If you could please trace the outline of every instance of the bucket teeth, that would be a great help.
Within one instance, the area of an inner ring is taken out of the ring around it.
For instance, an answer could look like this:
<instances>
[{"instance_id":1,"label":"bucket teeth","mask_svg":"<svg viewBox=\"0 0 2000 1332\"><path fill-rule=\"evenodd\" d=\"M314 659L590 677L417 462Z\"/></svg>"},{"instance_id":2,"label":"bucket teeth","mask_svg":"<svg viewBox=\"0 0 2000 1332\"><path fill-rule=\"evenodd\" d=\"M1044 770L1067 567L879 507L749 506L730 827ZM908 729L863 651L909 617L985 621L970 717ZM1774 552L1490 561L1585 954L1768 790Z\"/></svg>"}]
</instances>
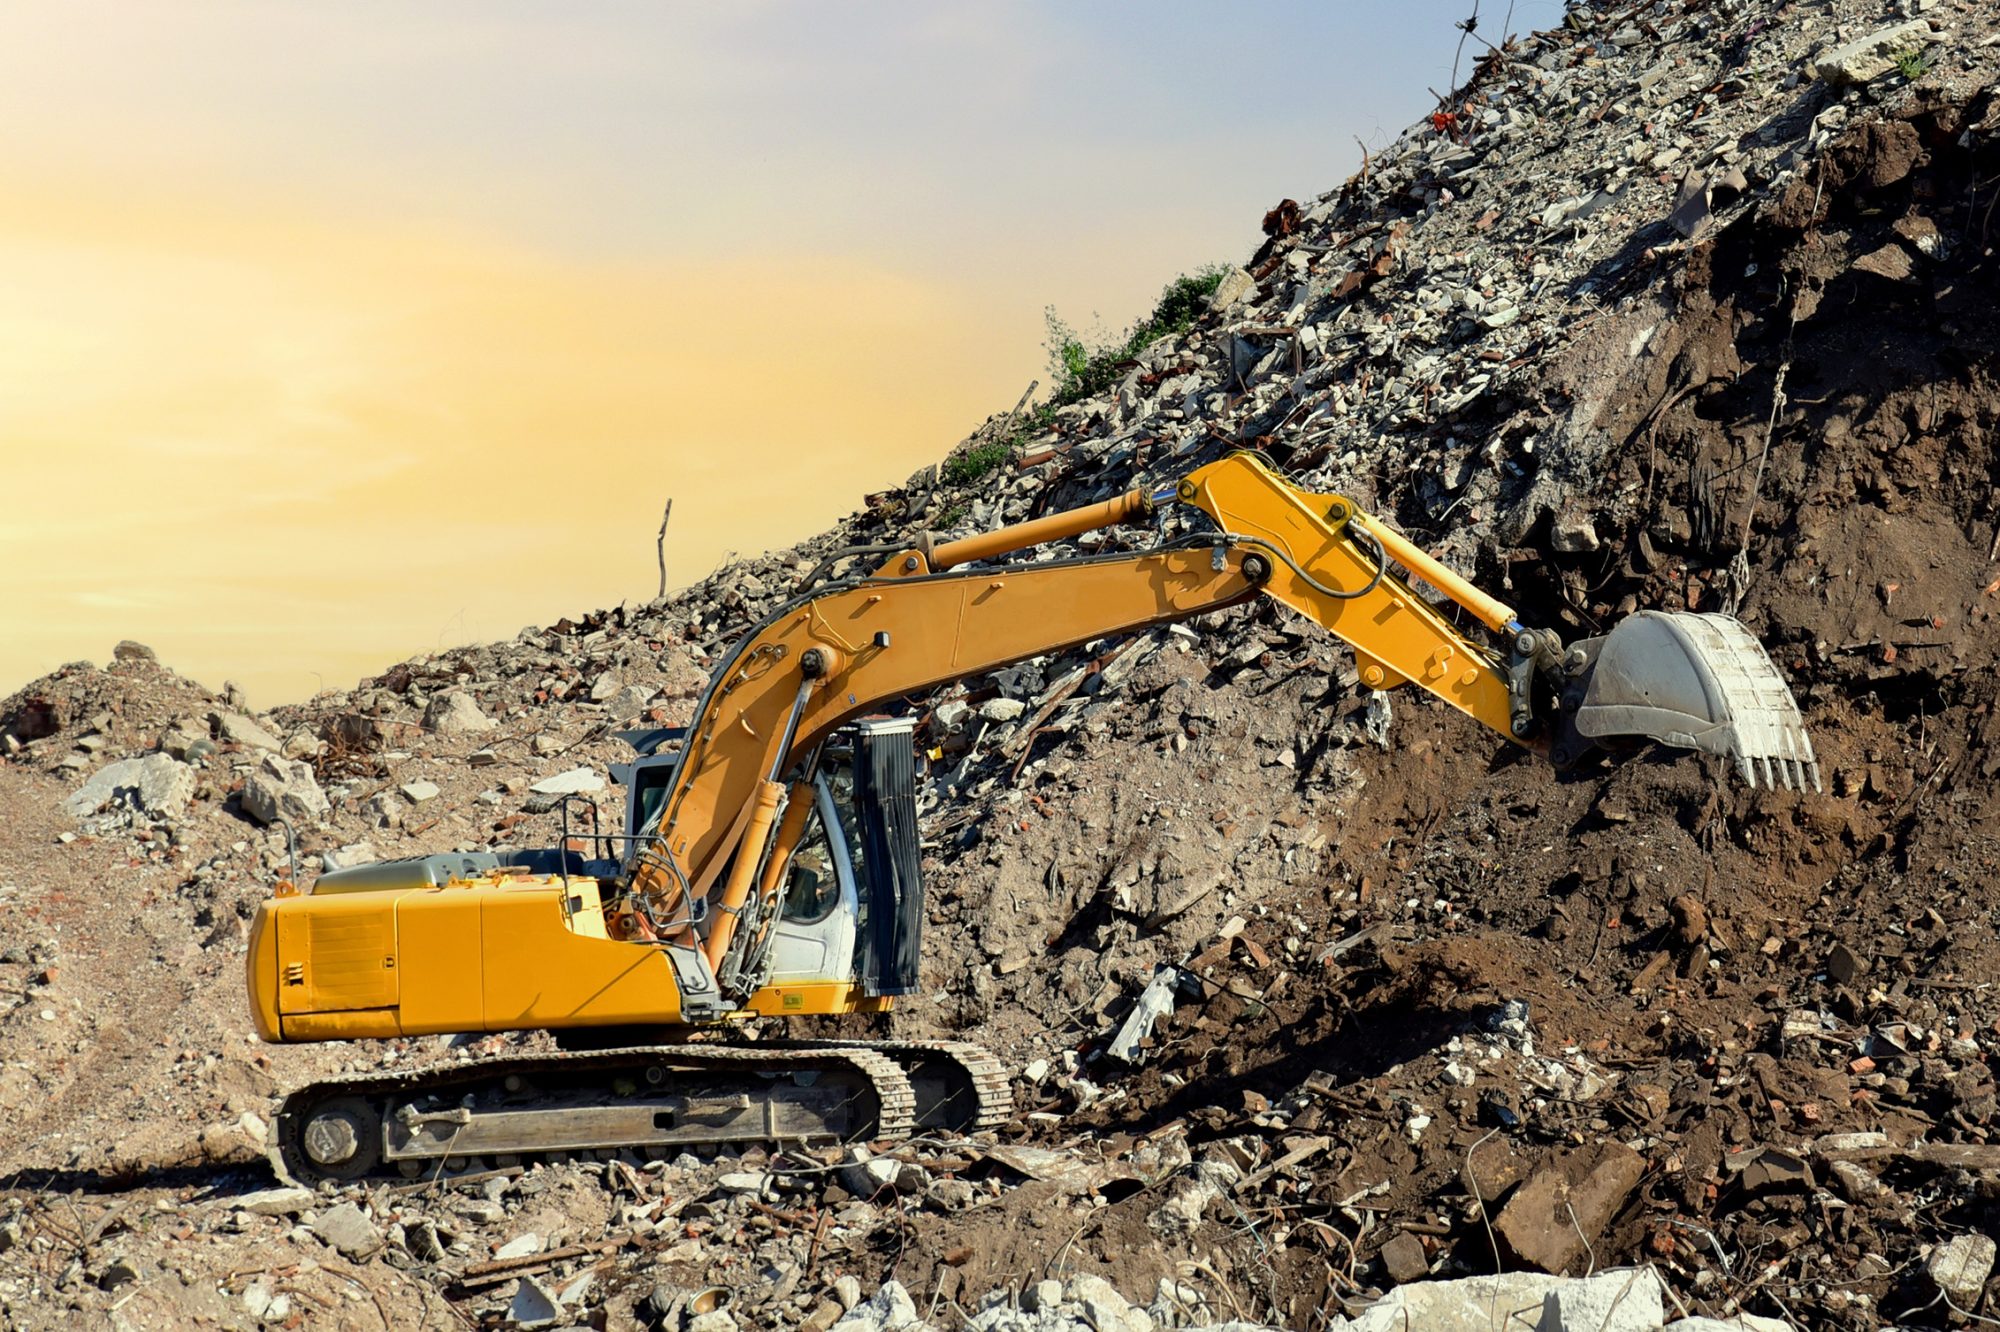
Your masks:
<instances>
[{"instance_id":1,"label":"bucket teeth","mask_svg":"<svg viewBox=\"0 0 2000 1332\"><path fill-rule=\"evenodd\" d=\"M1665 743L1733 757L1742 780L1753 787L1822 790L1820 772L1794 696L1759 643L1739 621L1723 615L1645 611L1623 620L1599 645L1575 725L1586 737L1649 737Z\"/></svg>"}]
</instances>

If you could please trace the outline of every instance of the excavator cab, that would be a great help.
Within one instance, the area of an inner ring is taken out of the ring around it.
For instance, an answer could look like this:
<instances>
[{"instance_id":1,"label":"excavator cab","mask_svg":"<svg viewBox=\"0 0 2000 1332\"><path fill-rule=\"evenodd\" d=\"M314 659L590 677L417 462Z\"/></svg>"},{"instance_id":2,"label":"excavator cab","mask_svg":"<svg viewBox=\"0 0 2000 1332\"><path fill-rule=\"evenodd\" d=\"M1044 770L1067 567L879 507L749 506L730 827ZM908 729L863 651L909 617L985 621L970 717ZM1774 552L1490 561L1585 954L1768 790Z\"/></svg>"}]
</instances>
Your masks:
<instances>
[{"instance_id":1,"label":"excavator cab","mask_svg":"<svg viewBox=\"0 0 2000 1332\"><path fill-rule=\"evenodd\" d=\"M914 718L871 718L844 725L823 746L809 783L812 810L787 866L776 900L776 917L743 962L743 973L755 986L825 983L857 984L870 1000L912 993L917 987L924 903L917 824ZM620 733L637 755L632 763L612 766L612 774L626 788L626 835L635 845L653 830L681 755L668 747L682 738L677 730Z\"/></svg>"}]
</instances>

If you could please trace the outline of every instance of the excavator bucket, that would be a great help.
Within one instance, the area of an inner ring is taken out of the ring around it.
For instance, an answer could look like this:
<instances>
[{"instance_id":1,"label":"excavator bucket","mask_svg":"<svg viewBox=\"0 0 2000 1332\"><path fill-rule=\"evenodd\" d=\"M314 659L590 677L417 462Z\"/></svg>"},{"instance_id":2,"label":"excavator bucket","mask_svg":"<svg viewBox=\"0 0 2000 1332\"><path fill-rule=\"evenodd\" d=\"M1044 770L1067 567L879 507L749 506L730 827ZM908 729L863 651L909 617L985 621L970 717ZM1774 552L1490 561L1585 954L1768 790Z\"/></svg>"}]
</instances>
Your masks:
<instances>
[{"instance_id":1,"label":"excavator bucket","mask_svg":"<svg viewBox=\"0 0 2000 1332\"><path fill-rule=\"evenodd\" d=\"M1665 744L1733 757L1744 780L1752 786L1821 789L1820 772L1795 699L1760 644L1740 622L1725 615L1642 611L1627 618L1603 638L1585 645L1587 680L1573 719L1577 731L1592 741L1647 737Z\"/></svg>"}]
</instances>

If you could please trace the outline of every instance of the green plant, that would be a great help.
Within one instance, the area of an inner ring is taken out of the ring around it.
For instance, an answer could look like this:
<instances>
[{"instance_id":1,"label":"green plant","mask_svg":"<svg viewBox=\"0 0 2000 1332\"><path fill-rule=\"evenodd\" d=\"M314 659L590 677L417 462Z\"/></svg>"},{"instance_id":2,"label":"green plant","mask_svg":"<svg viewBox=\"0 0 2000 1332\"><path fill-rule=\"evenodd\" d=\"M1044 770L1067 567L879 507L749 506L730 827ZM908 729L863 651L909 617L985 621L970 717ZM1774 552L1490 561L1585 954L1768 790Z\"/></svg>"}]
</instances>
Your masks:
<instances>
[{"instance_id":1,"label":"green plant","mask_svg":"<svg viewBox=\"0 0 2000 1332\"><path fill-rule=\"evenodd\" d=\"M1160 338L1186 332L1204 313L1208 300L1228 271L1225 266L1209 265L1178 277L1165 286L1152 312L1119 337L1093 347L1051 307L1045 312L1048 334L1047 347L1054 384L1050 402L1057 407L1090 397L1115 383L1129 362L1144 348Z\"/></svg>"},{"instance_id":2,"label":"green plant","mask_svg":"<svg viewBox=\"0 0 2000 1332\"><path fill-rule=\"evenodd\" d=\"M1912 48L1897 54L1894 58L1897 71L1908 81L1913 83L1918 81L1932 68L1920 48Z\"/></svg>"},{"instance_id":3,"label":"green plant","mask_svg":"<svg viewBox=\"0 0 2000 1332\"><path fill-rule=\"evenodd\" d=\"M978 480L992 472L1008 459L1013 447L1013 440L989 440L945 461L943 474L946 482L953 485L965 485Z\"/></svg>"}]
</instances>

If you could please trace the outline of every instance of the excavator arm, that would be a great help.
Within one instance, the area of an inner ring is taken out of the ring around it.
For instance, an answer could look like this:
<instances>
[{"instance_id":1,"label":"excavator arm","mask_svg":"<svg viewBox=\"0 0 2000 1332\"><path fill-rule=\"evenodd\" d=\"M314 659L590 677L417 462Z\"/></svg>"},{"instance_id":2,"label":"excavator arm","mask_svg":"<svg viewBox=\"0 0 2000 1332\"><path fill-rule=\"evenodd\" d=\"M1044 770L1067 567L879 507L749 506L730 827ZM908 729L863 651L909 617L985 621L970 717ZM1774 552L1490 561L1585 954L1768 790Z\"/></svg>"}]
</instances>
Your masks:
<instances>
[{"instance_id":1,"label":"excavator arm","mask_svg":"<svg viewBox=\"0 0 2000 1332\"><path fill-rule=\"evenodd\" d=\"M1483 593L1343 496L1300 491L1251 455L1239 453L1193 471L1177 483L941 545L927 536L868 574L807 591L780 608L731 650L700 701L658 821L627 866L634 902L660 934L692 937L700 924L709 961L722 967L745 907L774 893L805 821L786 784L841 723L902 696L1086 641L1189 618L1263 595L1277 599L1354 647L1363 682L1376 690L1414 683L1521 747L1568 764L1591 744L1631 735L1736 754L1753 783L1759 758L1770 782L1774 755L1786 785L1818 775L1790 693L1748 633L1678 623L1724 617L1638 615L1655 641L1639 652L1608 652L1617 635L1565 649L1555 633L1524 628L1511 608ZM993 565L981 562L1139 517L1172 502L1206 513L1213 529L1144 551ZM1474 640L1393 570L1398 563L1501 638L1499 649ZM1599 655L1637 667L1599 691Z\"/></svg>"}]
</instances>

